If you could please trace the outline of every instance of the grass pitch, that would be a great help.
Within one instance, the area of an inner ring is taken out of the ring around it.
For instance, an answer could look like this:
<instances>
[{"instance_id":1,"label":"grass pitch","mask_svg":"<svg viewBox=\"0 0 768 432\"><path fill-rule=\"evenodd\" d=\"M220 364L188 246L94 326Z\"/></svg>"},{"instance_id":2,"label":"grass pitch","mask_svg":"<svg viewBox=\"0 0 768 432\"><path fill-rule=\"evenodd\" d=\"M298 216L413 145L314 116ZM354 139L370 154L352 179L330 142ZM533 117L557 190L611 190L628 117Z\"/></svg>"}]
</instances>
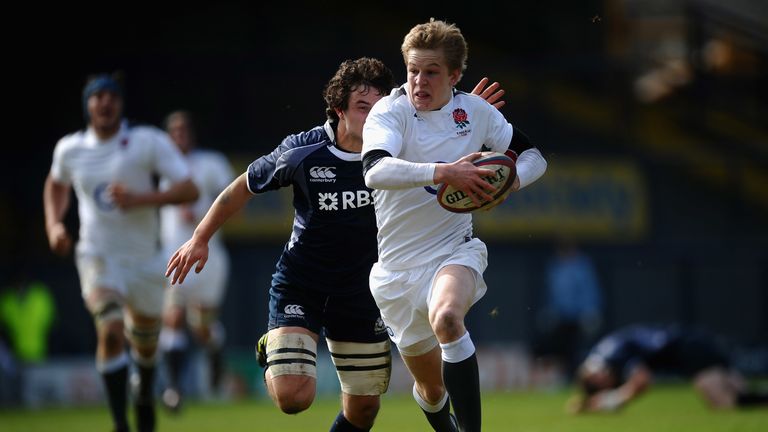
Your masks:
<instances>
[{"instance_id":1,"label":"grass pitch","mask_svg":"<svg viewBox=\"0 0 768 432\"><path fill-rule=\"evenodd\" d=\"M484 431L554 432L688 432L761 432L768 431L768 409L715 412L707 409L689 386L655 386L647 394L620 413L577 416L566 415L563 408L569 392L539 392L485 393L483 401ZM321 398L307 411L298 415L287 415L280 413L267 398L223 403L188 403L180 415L171 416L159 410L158 431L165 432L253 431L282 432L327 431L340 406L337 398ZM0 432L30 432L109 431L111 426L106 407L24 410L0 409ZM385 432L413 432L430 430L427 423L414 401L407 395L386 395L374 431Z\"/></svg>"}]
</instances>

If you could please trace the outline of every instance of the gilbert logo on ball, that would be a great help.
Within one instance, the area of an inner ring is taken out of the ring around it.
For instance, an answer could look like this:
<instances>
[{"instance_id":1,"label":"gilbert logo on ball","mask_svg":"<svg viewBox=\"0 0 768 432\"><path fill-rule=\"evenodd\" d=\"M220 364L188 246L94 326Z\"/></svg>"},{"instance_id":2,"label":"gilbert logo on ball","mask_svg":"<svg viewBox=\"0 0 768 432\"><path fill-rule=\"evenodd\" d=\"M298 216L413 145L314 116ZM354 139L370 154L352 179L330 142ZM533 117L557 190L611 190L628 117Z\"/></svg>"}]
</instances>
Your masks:
<instances>
[{"instance_id":1,"label":"gilbert logo on ball","mask_svg":"<svg viewBox=\"0 0 768 432\"><path fill-rule=\"evenodd\" d=\"M444 208L449 211L457 213L465 213L480 209L489 208L494 206L505 199L516 177L516 168L514 160L504 154L496 152L483 152L481 157L472 162L475 166L490 170L495 173L484 178L484 180L496 188L491 194L494 199L482 202L478 207L466 193L451 186L446 184L441 184L438 189L436 196L438 203Z\"/></svg>"}]
</instances>

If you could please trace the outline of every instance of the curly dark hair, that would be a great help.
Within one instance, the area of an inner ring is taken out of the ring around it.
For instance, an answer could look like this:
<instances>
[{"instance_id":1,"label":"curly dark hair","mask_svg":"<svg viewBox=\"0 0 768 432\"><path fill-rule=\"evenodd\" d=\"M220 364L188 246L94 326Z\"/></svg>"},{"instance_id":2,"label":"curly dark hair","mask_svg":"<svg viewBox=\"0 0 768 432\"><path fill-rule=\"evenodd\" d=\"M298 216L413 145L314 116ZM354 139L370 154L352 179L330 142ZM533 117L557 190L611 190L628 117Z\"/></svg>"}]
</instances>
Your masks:
<instances>
[{"instance_id":1,"label":"curly dark hair","mask_svg":"<svg viewBox=\"0 0 768 432\"><path fill-rule=\"evenodd\" d=\"M348 106L350 95L358 86L363 85L366 91L372 86L383 95L388 94L396 85L391 70L378 59L363 57L355 60L347 60L342 63L335 74L324 88L324 98L327 104L326 113L328 120L337 122L339 118L334 109L346 110Z\"/></svg>"}]
</instances>

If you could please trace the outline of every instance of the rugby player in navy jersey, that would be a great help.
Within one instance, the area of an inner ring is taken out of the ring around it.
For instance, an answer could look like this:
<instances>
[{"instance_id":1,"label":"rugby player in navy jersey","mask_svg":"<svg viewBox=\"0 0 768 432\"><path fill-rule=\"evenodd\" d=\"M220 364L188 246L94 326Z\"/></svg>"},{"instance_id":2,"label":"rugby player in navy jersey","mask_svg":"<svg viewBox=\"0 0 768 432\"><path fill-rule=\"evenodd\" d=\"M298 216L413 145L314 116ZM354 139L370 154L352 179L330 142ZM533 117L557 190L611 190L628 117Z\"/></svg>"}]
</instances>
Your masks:
<instances>
[{"instance_id":1,"label":"rugby player in navy jersey","mask_svg":"<svg viewBox=\"0 0 768 432\"><path fill-rule=\"evenodd\" d=\"M589 353L579 369L577 381L583 393L569 400L567 408L571 413L610 411L616 411L642 394L650 385L653 374L662 373L690 378L695 388L711 408L720 409L760 405L768 407L768 393L748 390L744 377L730 365L730 359L724 346L712 335L699 330L682 328L675 325L662 326L654 325L631 325L609 334L599 341Z\"/></svg>"},{"instance_id":2,"label":"rugby player in navy jersey","mask_svg":"<svg viewBox=\"0 0 768 432\"><path fill-rule=\"evenodd\" d=\"M391 72L381 61L370 58L344 61L325 89L327 122L310 130L286 137L273 152L258 159L218 197L189 240L170 258L166 275L175 283L181 283L193 266L199 273L208 260L208 241L228 218L243 207L253 195L288 186L293 187L295 214L292 233L277 263L270 290L268 333L259 340L257 351L260 363L266 367L265 382L273 402L285 413L297 413L308 409L315 397L317 340L323 331L341 384L343 409L334 421L331 431L367 431L372 427L380 405L380 395L387 390L392 369L389 336L368 287L368 276L372 265L377 259L377 229L370 189L364 185L361 157L363 125L372 106L396 85ZM484 79L472 90L500 108L503 103L497 83L485 88L488 81ZM449 422L446 430L455 430Z\"/></svg>"}]
</instances>

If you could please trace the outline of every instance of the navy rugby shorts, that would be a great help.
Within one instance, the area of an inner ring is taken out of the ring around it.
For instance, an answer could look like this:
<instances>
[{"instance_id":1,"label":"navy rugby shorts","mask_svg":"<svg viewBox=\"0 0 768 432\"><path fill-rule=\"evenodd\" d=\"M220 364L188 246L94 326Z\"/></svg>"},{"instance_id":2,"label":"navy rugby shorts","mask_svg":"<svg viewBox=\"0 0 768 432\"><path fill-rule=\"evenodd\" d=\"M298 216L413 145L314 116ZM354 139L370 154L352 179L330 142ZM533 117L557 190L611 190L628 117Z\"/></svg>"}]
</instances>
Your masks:
<instances>
[{"instance_id":1,"label":"navy rugby shorts","mask_svg":"<svg viewBox=\"0 0 768 432\"><path fill-rule=\"evenodd\" d=\"M385 341L389 336L374 300L367 287L350 294L331 294L273 280L270 292L268 329L292 326L305 328L319 335L335 341L369 343Z\"/></svg>"}]
</instances>

